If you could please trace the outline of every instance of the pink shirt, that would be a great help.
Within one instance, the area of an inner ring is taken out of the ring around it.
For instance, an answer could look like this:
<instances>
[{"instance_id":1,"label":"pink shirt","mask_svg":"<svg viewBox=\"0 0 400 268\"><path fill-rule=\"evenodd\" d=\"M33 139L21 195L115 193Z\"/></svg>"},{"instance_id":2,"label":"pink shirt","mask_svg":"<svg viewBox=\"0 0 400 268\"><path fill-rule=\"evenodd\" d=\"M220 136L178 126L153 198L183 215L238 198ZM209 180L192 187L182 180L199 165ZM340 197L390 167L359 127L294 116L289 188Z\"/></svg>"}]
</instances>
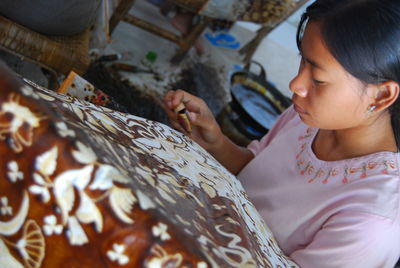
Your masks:
<instances>
[{"instance_id":1,"label":"pink shirt","mask_svg":"<svg viewBox=\"0 0 400 268\"><path fill-rule=\"evenodd\" d=\"M255 154L255 158L242 170L238 176L252 201L272 231L282 250L302 268L316 268L327 267L344 268L393 267L400 256L399 175L399 153L382 152L351 159L327 162L319 160L312 151L311 144L318 130L304 124L291 106L280 118L266 136L260 141L253 141L248 148Z\"/></svg>"}]
</instances>

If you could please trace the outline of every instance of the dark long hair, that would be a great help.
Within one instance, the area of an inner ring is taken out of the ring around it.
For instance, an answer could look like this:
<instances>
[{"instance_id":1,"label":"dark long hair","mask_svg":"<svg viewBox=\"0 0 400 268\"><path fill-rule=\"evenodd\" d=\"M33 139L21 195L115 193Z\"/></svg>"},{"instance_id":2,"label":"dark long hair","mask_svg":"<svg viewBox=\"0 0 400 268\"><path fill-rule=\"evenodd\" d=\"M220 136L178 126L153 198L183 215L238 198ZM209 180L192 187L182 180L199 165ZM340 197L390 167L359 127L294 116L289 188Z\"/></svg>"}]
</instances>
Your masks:
<instances>
[{"instance_id":1,"label":"dark long hair","mask_svg":"<svg viewBox=\"0 0 400 268\"><path fill-rule=\"evenodd\" d=\"M365 84L378 84L387 81L393 81L400 84L400 0L317 0L308 7L302 16L300 22L297 32L297 44L300 50L303 32L308 21L312 19L321 23L321 31L322 37L329 50L338 62L343 66L345 70ZM399 98L389 108L389 112L391 116L391 123L395 135L397 146L400 150L400 101Z\"/></svg>"}]
</instances>

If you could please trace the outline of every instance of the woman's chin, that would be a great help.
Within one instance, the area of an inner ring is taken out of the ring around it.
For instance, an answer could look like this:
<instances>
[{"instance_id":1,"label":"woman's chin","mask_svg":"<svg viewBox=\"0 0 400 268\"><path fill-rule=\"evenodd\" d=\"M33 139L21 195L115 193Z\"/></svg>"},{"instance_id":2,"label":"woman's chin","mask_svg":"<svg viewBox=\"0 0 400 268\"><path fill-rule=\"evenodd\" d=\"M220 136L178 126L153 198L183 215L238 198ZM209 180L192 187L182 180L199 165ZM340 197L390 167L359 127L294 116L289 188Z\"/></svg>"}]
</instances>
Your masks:
<instances>
[{"instance_id":1,"label":"woman's chin","mask_svg":"<svg viewBox=\"0 0 400 268\"><path fill-rule=\"evenodd\" d=\"M298 113L299 116L302 122L308 126L311 127L315 128L319 128L319 126L312 121L309 115L305 114L302 114Z\"/></svg>"}]
</instances>

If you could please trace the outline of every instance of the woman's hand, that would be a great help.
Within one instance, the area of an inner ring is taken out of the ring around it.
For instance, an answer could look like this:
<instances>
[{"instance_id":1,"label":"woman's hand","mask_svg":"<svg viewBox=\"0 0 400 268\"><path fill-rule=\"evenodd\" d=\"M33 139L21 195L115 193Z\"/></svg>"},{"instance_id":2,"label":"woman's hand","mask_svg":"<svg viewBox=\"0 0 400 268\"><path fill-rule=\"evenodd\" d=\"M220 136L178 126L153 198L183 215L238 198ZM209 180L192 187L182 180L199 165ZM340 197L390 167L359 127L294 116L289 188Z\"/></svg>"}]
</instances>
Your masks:
<instances>
[{"instance_id":1,"label":"woman's hand","mask_svg":"<svg viewBox=\"0 0 400 268\"><path fill-rule=\"evenodd\" d=\"M217 149L223 143L224 136L210 109L203 100L182 90L171 91L173 90L167 92L164 98L164 102L166 107L166 112L174 128L189 136L201 146L211 153ZM181 126L178 120L178 114L173 110L181 103L185 104L186 113L192 126L192 131L188 132L183 126Z\"/></svg>"},{"instance_id":2,"label":"woman's hand","mask_svg":"<svg viewBox=\"0 0 400 268\"><path fill-rule=\"evenodd\" d=\"M223 134L211 111L207 105L203 100L188 93L182 90L178 90L176 91L169 91L164 98L165 108L173 127L188 135L190 137L215 157L227 169L235 175L255 156L247 148L241 147L235 144ZM174 111L182 102L185 106L187 115L192 126L192 131L188 132L179 123L178 118L178 114Z\"/></svg>"}]
</instances>

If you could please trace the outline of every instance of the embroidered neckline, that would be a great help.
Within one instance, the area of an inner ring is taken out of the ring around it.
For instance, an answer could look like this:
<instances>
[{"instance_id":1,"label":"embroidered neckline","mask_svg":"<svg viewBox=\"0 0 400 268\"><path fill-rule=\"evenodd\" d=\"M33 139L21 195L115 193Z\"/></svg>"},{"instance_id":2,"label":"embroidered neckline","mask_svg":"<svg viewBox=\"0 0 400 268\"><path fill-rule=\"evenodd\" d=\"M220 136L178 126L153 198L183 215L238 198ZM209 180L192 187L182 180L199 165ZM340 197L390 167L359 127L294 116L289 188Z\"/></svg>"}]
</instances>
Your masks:
<instances>
[{"instance_id":1,"label":"embroidered neckline","mask_svg":"<svg viewBox=\"0 0 400 268\"><path fill-rule=\"evenodd\" d=\"M299 152L296 156L296 161L299 172L302 175L306 178L308 183L319 182L326 184L333 180L337 181L340 180L343 185L359 179L364 179L369 176L381 174L391 174L396 175L398 171L397 163L395 155L397 153L387 152L382 152L351 159L334 161L331 162L319 160L312 151L311 145L319 129L308 127L304 136L298 136L299 146ZM350 164L355 161L358 165L352 165ZM389 154L392 156L390 160ZM325 168L322 166L328 166Z\"/></svg>"}]
</instances>

